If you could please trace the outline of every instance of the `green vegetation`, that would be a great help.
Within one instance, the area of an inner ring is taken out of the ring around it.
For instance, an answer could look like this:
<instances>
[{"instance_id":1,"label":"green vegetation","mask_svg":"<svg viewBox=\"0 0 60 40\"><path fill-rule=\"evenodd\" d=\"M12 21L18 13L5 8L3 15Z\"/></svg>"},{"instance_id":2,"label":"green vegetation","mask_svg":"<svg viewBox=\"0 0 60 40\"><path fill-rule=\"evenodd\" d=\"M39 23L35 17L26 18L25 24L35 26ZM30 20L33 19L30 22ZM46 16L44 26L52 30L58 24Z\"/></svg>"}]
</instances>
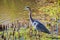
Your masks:
<instances>
[{"instance_id":1,"label":"green vegetation","mask_svg":"<svg viewBox=\"0 0 60 40\"><path fill-rule=\"evenodd\" d=\"M32 29L30 28L20 28L20 30L18 31L14 31L11 29L12 28L8 29L10 30L4 31L4 38L14 40L14 39L19 40L23 40L21 39L26 40L41 40L39 39L44 40L52 40L52 38L56 38L56 36L52 37L51 35L40 32L36 31L33 27ZM60 40L60 37L58 35L59 40ZM14 32L14 36L13 33L13 32ZM2 31L2 33L3 33L3 32ZM1 35L2 35L2 34L1 33ZM49 35L49 36L48 37L48 35Z\"/></svg>"},{"instance_id":2,"label":"green vegetation","mask_svg":"<svg viewBox=\"0 0 60 40\"><path fill-rule=\"evenodd\" d=\"M8 20L10 22L12 22L16 20L14 19L19 19L19 21L23 21L24 24L24 20L28 21L29 22L28 12L25 10L24 11L25 6L30 6L32 10L33 14L32 12L32 17L41 21L42 23L49 22L45 24L47 25L45 25L47 28L50 28L53 23L53 27L54 26L58 23L56 22L59 18L60 20L60 0L55 0L57 1L51 0L42 0L44 1L40 0L0 0L0 25L3 21L4 22ZM20 31L13 31L13 29L11 28L8 29L10 30L4 31L4 37L6 37L6 39L8 39L15 40L13 39L19 40L17 39L24 40L41 40L39 39L44 40L52 40L53 37L51 35L40 32L37 31L33 28L28 27L30 28L24 28L22 27L18 30ZM0 31L0 35L2 35L3 34L3 30L1 33ZM54 38L56 38L56 35L54 35ZM52 24L50 25L48 25L48 23ZM55 19L56 20L51 20L51 19ZM60 38L60 35L57 37ZM0 39L2 40L1 37ZM40 36L41 34L41 38ZM44 18L45 18L45 19L44 20ZM40 19L41 19L42 20L40 20ZM50 23L50 22L51 22L52 23ZM49 29L49 30L50 30L51 29ZM13 34L14 34L14 35L13 36ZM59 38L59 40L60 40L60 39Z\"/></svg>"}]
</instances>

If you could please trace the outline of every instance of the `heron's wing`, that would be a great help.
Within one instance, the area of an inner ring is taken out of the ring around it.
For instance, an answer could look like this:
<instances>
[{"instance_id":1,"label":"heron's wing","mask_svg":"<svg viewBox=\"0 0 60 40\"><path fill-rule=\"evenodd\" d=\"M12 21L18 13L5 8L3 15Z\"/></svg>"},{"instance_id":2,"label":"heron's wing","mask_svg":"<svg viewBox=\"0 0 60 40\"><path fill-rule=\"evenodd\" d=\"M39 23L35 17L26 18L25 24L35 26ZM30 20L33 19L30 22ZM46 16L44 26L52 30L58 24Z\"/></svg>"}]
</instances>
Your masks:
<instances>
[{"instance_id":1,"label":"heron's wing","mask_svg":"<svg viewBox=\"0 0 60 40\"><path fill-rule=\"evenodd\" d=\"M44 32L50 34L49 30L42 24L40 23L36 26L37 30L38 30L42 32Z\"/></svg>"}]
</instances>

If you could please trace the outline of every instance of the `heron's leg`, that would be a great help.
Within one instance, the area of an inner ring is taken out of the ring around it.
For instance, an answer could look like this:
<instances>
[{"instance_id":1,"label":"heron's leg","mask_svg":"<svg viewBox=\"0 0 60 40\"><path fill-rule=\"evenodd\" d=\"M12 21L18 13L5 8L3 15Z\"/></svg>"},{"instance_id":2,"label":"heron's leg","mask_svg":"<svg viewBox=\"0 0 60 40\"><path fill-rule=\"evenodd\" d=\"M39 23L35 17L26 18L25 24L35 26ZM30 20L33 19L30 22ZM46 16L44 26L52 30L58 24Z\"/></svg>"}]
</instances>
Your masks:
<instances>
[{"instance_id":1,"label":"heron's leg","mask_svg":"<svg viewBox=\"0 0 60 40\"><path fill-rule=\"evenodd\" d=\"M42 31L38 32L39 38L39 40L41 40L42 35L41 37L42 33L41 32Z\"/></svg>"},{"instance_id":2,"label":"heron's leg","mask_svg":"<svg viewBox=\"0 0 60 40\"><path fill-rule=\"evenodd\" d=\"M37 40L41 40L41 31L37 31Z\"/></svg>"},{"instance_id":3,"label":"heron's leg","mask_svg":"<svg viewBox=\"0 0 60 40\"><path fill-rule=\"evenodd\" d=\"M42 34L41 30L39 33L40 35L40 40L41 40Z\"/></svg>"}]
</instances>

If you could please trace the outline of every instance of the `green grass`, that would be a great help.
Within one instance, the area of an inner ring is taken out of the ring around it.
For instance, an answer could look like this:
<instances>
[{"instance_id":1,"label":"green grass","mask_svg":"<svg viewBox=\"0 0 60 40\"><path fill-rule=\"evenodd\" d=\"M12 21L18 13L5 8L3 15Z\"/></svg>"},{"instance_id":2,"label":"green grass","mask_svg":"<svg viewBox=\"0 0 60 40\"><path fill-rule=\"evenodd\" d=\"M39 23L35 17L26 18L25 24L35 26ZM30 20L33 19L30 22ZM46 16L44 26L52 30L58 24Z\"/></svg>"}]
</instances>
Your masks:
<instances>
[{"instance_id":1,"label":"green grass","mask_svg":"<svg viewBox=\"0 0 60 40\"><path fill-rule=\"evenodd\" d=\"M55 37L53 37L50 35L43 33L41 33L37 31L32 28L33 29L28 28L24 29L26 28L22 28L18 31L15 31L14 36L13 35L13 31L11 27L9 30L6 31L8 32L4 31L4 37L9 38L12 40L15 38L16 39L18 39L23 40L21 39L28 40L41 40L39 39L44 40L48 40L57 39L55 35ZM0 32L1 35L3 33L1 32ZM60 40L60 37L57 38ZM39 36L40 34L41 36L42 37ZM10 32L10 30L11 30L11 31Z\"/></svg>"}]
</instances>

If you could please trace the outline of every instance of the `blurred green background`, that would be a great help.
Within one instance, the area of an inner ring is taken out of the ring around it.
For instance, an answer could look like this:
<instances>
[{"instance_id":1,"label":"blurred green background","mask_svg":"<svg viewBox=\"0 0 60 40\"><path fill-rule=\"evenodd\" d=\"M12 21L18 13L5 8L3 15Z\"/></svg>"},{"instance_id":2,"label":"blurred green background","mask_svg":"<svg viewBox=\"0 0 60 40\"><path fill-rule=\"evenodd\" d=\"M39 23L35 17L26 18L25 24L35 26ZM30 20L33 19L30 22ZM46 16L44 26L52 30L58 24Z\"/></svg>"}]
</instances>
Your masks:
<instances>
[{"instance_id":1,"label":"blurred green background","mask_svg":"<svg viewBox=\"0 0 60 40\"><path fill-rule=\"evenodd\" d=\"M39 16L39 20L41 16L40 15L43 15L46 14L51 17L48 20L53 16L53 17L58 18L60 15L59 15L59 12L60 12L60 1L59 0L0 0L0 21L9 20L11 21L11 20L20 19L20 20L23 19L24 18L25 20L30 19L28 18L28 11L24 10L25 6L30 6L33 12L32 16L33 15L33 17L36 17ZM22 19L21 16L23 16ZM35 14L35 15L34 15ZM54 16L53 15L54 15ZM1 23L1 22L0 23Z\"/></svg>"},{"instance_id":2,"label":"blurred green background","mask_svg":"<svg viewBox=\"0 0 60 40\"><path fill-rule=\"evenodd\" d=\"M42 22L50 31L52 28L50 28L51 26L49 25L49 23L54 26L58 23L56 22L57 20L60 19L60 0L0 0L0 24L6 24L7 23L7 24L11 22L15 22L16 20L22 21L22 24L28 23L29 22L29 14L28 14L29 12L25 10L25 8L26 6L30 6L32 10L33 13L32 13L32 17ZM25 29L24 28L21 28L19 32L16 31L15 33L16 38L19 38L17 37L19 34L22 39L19 40L40 40L41 39L41 40L53 40L51 38L46 38L46 37L48 34L45 34L45 33L40 34L43 36L40 38L40 36L39 37L40 33L34 30L33 28L29 27ZM14 34L11 31L10 33ZM60 28L60 27L59 27L60 25L57 26ZM8 30L8 33L9 33L9 30ZM6 33L4 35L7 35ZM30 33L32 33L31 36ZM51 19L53 19L52 21ZM33 35L35 35L34 37ZM11 40L13 40L12 38ZM7 34L10 35L10 34ZM18 33L20 33L18 34ZM44 23L45 23L45 24ZM60 24L60 23L59 23ZM60 30L60 29L59 29ZM59 31L60 32L60 31ZM59 33L60 34L60 33ZM35 34L36 34L36 35ZM59 37L60 37L60 36ZM17 40L17 39L16 40Z\"/></svg>"}]
</instances>

